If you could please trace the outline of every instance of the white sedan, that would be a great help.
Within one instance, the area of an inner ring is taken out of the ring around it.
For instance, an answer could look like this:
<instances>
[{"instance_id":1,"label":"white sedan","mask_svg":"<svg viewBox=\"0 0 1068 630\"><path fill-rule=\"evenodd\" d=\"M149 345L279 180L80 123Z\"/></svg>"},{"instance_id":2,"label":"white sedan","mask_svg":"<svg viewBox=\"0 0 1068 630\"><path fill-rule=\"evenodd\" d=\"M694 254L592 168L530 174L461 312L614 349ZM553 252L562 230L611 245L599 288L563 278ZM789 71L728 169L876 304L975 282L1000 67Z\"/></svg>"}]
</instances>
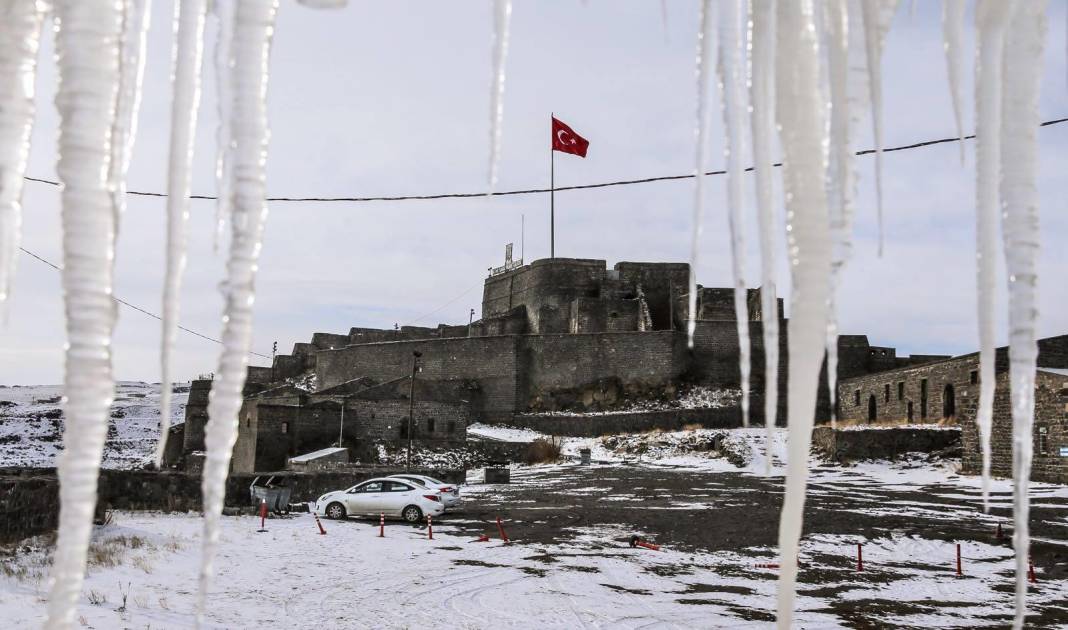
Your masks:
<instances>
[{"instance_id":1,"label":"white sedan","mask_svg":"<svg viewBox=\"0 0 1068 630\"><path fill-rule=\"evenodd\" d=\"M455 484L447 484L434 478L422 475L410 474L400 474L392 475L388 478L397 479L416 484L431 490L436 490L440 495L443 501L443 504L446 509L455 509L460 507L462 503L460 496L459 489Z\"/></svg>"},{"instance_id":2,"label":"white sedan","mask_svg":"<svg viewBox=\"0 0 1068 630\"><path fill-rule=\"evenodd\" d=\"M353 516L378 516L382 514L392 518L401 518L410 523L422 522L427 515L436 516L444 513L445 508L440 493L402 479L388 478L376 478L361 483L348 489L326 493L316 501L315 512L332 519L341 519Z\"/></svg>"}]
</instances>

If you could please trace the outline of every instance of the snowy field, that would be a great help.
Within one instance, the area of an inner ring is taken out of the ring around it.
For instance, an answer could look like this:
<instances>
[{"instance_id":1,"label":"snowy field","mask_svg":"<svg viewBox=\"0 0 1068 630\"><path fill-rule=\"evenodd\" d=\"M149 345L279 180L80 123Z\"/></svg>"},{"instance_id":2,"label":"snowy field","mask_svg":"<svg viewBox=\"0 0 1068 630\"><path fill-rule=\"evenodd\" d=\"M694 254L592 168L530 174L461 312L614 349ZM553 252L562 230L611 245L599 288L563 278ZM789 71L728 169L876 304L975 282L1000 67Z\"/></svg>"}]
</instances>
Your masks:
<instances>
[{"instance_id":1,"label":"snowy field","mask_svg":"<svg viewBox=\"0 0 1068 630\"><path fill-rule=\"evenodd\" d=\"M261 534L257 517L224 517L218 571L209 606L208 628L441 628L540 627L555 628L710 628L767 627L773 619L777 570L757 565L773 563L782 477L652 463L583 466L571 464L514 467L510 485L484 485L473 473L464 489L465 509L434 524L434 540L427 540L426 528L389 523L382 539L376 523L366 521L324 522L329 534L321 536L309 514L271 519ZM815 468L802 545L797 627L819 628L1004 626L1012 610L1012 549L993 535L996 520L1006 524L1007 483L995 483L995 515L980 514L977 480L956 476L950 469L876 463L847 468ZM96 530L78 613L81 626L95 628L190 628L201 536L199 516L119 512L113 524ZM1068 488L1036 484L1033 494L1038 582L1031 587L1032 627L1061 627L1068 622L1068 574L1052 554L1068 555ZM44 618L48 553L39 547L23 546L1 560L0 611L10 627L37 627ZM660 551L630 548L627 540L636 534L663 545ZM496 533L496 516L501 516L512 542L504 545ZM955 542L961 542L964 577L955 575ZM856 543L864 543L865 572L856 572ZM476 542L480 534L491 534L490 542Z\"/></svg>"},{"instance_id":2,"label":"snowy field","mask_svg":"<svg viewBox=\"0 0 1068 630\"><path fill-rule=\"evenodd\" d=\"M0 387L0 467L53 467L58 454L62 449L62 435L63 419L60 401L63 389L61 385ZM126 468L139 467L151 459L159 433L159 385L140 382L119 381L109 420L109 431L105 446L103 466L107 468ZM184 421L185 406L188 396L188 383L175 384L172 425Z\"/></svg>"}]
</instances>

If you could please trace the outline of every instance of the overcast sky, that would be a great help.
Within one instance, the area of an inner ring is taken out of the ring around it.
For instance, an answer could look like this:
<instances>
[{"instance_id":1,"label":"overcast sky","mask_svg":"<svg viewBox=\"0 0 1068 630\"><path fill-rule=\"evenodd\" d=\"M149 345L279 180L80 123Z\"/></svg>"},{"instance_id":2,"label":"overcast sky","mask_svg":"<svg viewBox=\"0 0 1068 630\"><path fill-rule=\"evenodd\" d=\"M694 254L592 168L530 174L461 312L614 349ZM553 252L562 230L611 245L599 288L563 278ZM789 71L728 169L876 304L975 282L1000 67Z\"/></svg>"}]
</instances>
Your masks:
<instances>
[{"instance_id":1,"label":"overcast sky","mask_svg":"<svg viewBox=\"0 0 1068 630\"><path fill-rule=\"evenodd\" d=\"M313 11L283 0L274 43L269 101L272 128L268 187L273 196L389 196L484 190L486 185L491 2L357 1L339 12ZM500 190L548 186L550 111L591 141L587 159L558 154L555 179L559 186L690 172L693 168L694 74L697 1L671 0L665 26L656 0L515 0L508 60ZM479 309L485 269L502 263L504 244L514 241L519 256L521 216L526 216L525 259L548 257L548 197L532 196L403 202L271 204L258 282L253 349L269 355L275 340L283 353L316 331L344 333L351 327L466 322L469 308ZM863 158L854 256L840 290L841 330L908 353L962 353L977 348L974 265L974 153L969 142L964 167L953 144L885 156L886 253L877 258L872 158ZM562 256L637 261L685 261L689 255L692 180L557 193L557 253ZM884 64L885 134L887 146L954 135L941 41L938 2L921 2L913 18L903 1L888 39ZM64 327L59 273L23 254L5 327L0 332L0 384L56 383L62 380ZM1068 124L1040 130L1042 222L1040 335L1068 333L1066 185ZM129 180L130 189L164 191L170 109L171 1L154 3L140 129ZM164 257L165 203L160 199L131 197L118 240L116 295L159 313ZM190 226L190 258L181 305L183 325L212 336L219 336L224 250L213 252L213 202L194 201ZM115 375L122 380L158 380L159 321L122 307L114 344ZM54 179L57 118L53 104L55 76L50 33L42 47L36 124L28 175ZM709 178L706 226L697 278L705 286L730 286L724 178ZM24 247L61 263L58 189L30 181L25 188ZM1052 5L1041 111L1043 119L1066 116L1065 3ZM213 193L215 97L210 57L215 24L209 19L206 78L193 184L194 193ZM176 362L180 379L215 370L220 347L197 337L179 333ZM750 208L747 280L755 287L759 278L755 224ZM721 167L723 135L718 123L712 133L711 167ZM973 86L966 82L965 129L973 129ZM1003 294L999 308L1000 341L1006 340ZM971 9L969 5L967 75L971 76ZM788 271L781 267L780 285L788 286ZM866 127L861 145L871 145Z\"/></svg>"}]
</instances>

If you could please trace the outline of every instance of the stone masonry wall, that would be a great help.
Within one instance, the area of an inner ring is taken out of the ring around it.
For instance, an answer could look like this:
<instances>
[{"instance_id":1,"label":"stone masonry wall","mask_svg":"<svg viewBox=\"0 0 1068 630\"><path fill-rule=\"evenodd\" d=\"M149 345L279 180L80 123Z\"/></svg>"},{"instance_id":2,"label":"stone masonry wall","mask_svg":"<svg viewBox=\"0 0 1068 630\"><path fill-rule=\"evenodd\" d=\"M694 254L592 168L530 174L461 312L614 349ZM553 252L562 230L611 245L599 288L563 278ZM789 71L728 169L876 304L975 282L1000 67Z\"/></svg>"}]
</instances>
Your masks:
<instances>
[{"instance_id":1,"label":"stone masonry wall","mask_svg":"<svg viewBox=\"0 0 1068 630\"><path fill-rule=\"evenodd\" d=\"M883 459L895 459L903 454L916 452L933 453L961 444L961 429L954 427L934 427L930 428L896 427L861 429L833 429L829 426L815 427L813 434L813 446L827 458L838 463L860 460Z\"/></svg>"},{"instance_id":2,"label":"stone masonry wall","mask_svg":"<svg viewBox=\"0 0 1068 630\"><path fill-rule=\"evenodd\" d=\"M410 374L413 351L421 351L419 379L432 380L473 379L481 385L480 407L473 410L477 419L488 421L509 419L516 407L516 351L517 337L511 336L442 339L358 345L336 350L320 352L316 369L320 388L327 388L357 377L366 376L381 382L395 379Z\"/></svg>"},{"instance_id":3,"label":"stone masonry wall","mask_svg":"<svg viewBox=\"0 0 1068 630\"><path fill-rule=\"evenodd\" d=\"M1051 483L1068 484L1068 456L1061 456L1061 448L1068 449L1068 376L1040 371L1036 377L1035 406L1035 421L1033 431L1033 457L1031 480ZM998 374L997 388L995 393L991 443L991 471L994 476L1012 478L1012 455L1013 445L1009 373ZM981 474L981 450L978 430L974 422L962 423L964 452L962 466L962 471L969 474Z\"/></svg>"}]
</instances>

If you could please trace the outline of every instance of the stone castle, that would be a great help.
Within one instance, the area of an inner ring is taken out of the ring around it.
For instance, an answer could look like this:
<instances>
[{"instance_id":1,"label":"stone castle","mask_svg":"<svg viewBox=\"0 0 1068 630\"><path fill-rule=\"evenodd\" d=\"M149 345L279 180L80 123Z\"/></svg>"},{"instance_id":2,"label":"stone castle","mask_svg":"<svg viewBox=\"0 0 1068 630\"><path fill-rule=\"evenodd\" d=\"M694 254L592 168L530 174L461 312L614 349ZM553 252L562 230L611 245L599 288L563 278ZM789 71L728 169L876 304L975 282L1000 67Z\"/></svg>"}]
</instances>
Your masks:
<instances>
[{"instance_id":1,"label":"stone castle","mask_svg":"<svg viewBox=\"0 0 1068 630\"><path fill-rule=\"evenodd\" d=\"M464 441L467 424L476 422L510 424L561 434L590 435L700 424L709 427L740 427L741 413L735 396L732 403L693 409L633 410L638 401L669 401L693 386L732 391L739 389L738 342L732 289L698 287L695 345L689 350L687 338L689 264L681 263L620 262L608 269L605 260L554 258L492 269L484 284L481 318L468 324L386 329L352 328L347 334L315 333L308 343L296 343L290 354L276 356L271 367L250 367L234 463L235 471L278 470L288 457L339 443L366 454L373 444L407 439L410 407L412 438L424 444ZM842 335L838 342L838 411L847 418L864 411L871 395L883 396L887 377L907 382L897 399L901 410L876 402L876 419L923 413L902 398L906 390L919 403L908 375L956 369L953 357L938 355L897 356L894 348L870 346L865 335ZM780 424L786 417L787 326L781 298L776 313L762 313L759 288L746 292L752 355L751 416L755 423L763 423L763 321L774 316L780 321ZM209 379L192 384L181 447L172 461L202 449ZM1043 357L1068 356L1068 336L1044 341ZM830 397L824 384L818 400L817 421L830 419ZM932 384L920 408L940 404L941 395ZM614 410L611 414L580 414Z\"/></svg>"}]
</instances>

